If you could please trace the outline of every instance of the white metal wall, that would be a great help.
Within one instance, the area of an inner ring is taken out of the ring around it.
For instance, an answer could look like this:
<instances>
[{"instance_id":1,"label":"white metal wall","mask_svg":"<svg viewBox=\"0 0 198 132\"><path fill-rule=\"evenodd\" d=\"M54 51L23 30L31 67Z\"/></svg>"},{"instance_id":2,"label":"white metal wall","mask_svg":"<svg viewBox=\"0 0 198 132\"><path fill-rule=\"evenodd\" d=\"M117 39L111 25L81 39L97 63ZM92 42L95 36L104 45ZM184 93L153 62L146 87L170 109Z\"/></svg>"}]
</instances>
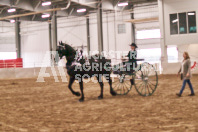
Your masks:
<instances>
[{"instance_id":1,"label":"white metal wall","mask_svg":"<svg viewBox=\"0 0 198 132\"><path fill-rule=\"evenodd\" d=\"M41 66L44 57L46 52L49 51L49 31L47 22L21 22L21 45L22 57L24 61L24 67L34 67ZM113 50L122 51L129 51L129 45L132 40L131 35L132 37L131 30L131 24L124 21L131 19L130 12L119 12L113 13L107 12L109 13L103 13L103 32L104 50L107 51ZM62 41L72 45L73 46L80 46L82 45L87 46L86 17L75 17L71 17L57 18L58 32L58 41ZM97 18L95 13L90 15L90 32L91 50L93 51L98 50ZM137 30L149 28L158 28L158 23L146 23L142 24L136 24ZM118 34L118 24L126 24L126 33ZM151 48L154 43L154 40L149 40L142 42L144 48L146 44L146 46ZM147 14L140 12L134 18L152 17ZM135 8L135 12L141 10L145 11L145 9L140 9L137 6L137 11ZM157 7L153 7L153 10L156 10ZM155 17L157 13L155 11L154 15Z\"/></svg>"},{"instance_id":2,"label":"white metal wall","mask_svg":"<svg viewBox=\"0 0 198 132\"><path fill-rule=\"evenodd\" d=\"M105 51L112 50L128 50L128 46L131 42L131 23L127 23L123 21L130 19L130 14L128 13L103 13L103 35L104 49ZM58 21L58 40L61 41L69 43L67 44L71 44L74 46L87 45L87 39L86 34L87 36L86 25L86 18L84 17L77 18L73 17L69 17L65 18L59 18ZM97 19L97 15L95 14L90 14L90 35L91 51L99 50L98 49L98 40ZM118 34L118 24L126 24L126 33L122 34Z\"/></svg>"},{"instance_id":3,"label":"white metal wall","mask_svg":"<svg viewBox=\"0 0 198 132\"><path fill-rule=\"evenodd\" d=\"M2 22L1 20L0 25L0 52L15 52L15 29L14 24L7 22Z\"/></svg>"},{"instance_id":4,"label":"white metal wall","mask_svg":"<svg viewBox=\"0 0 198 132\"><path fill-rule=\"evenodd\" d=\"M159 15L159 11L157 2L151 2L153 3L136 4L134 8L134 18L136 19L153 18L158 17ZM158 39L145 39L137 40L137 44L138 44L140 49L155 48L160 48L160 38L156 38ZM137 23L135 24L136 32L139 31L143 30L158 29L160 28L159 22L157 21L153 21L149 22Z\"/></svg>"},{"instance_id":5,"label":"white metal wall","mask_svg":"<svg viewBox=\"0 0 198 132\"><path fill-rule=\"evenodd\" d=\"M114 35L115 39L116 47L117 51L129 51L130 46L129 48L129 46L132 42L132 27L131 25L133 24L129 23L126 23L125 21L130 19L131 17L130 13L128 12L118 12L116 13L115 14L115 18L114 20L115 28L114 32L112 31L114 30L110 30L110 33L112 33L116 32L115 33L115 37ZM126 28L126 33L119 34L118 31L118 24L125 24ZM110 40L111 42L111 39Z\"/></svg>"},{"instance_id":6,"label":"white metal wall","mask_svg":"<svg viewBox=\"0 0 198 132\"><path fill-rule=\"evenodd\" d=\"M163 0L164 2L164 17L165 35L165 40L166 45L173 45L190 44L198 44L198 32L196 33L190 34L174 35L170 35L170 21L169 14L176 13L186 12L191 11L196 11L196 18L198 18L198 10L197 6L198 4L198 0ZM197 27L198 25L198 19L197 21Z\"/></svg>"},{"instance_id":7,"label":"white metal wall","mask_svg":"<svg viewBox=\"0 0 198 132\"><path fill-rule=\"evenodd\" d=\"M49 52L49 36L48 23L46 22L40 23L42 22L22 22L21 25L21 48L22 56L24 64L24 67L38 67L42 66L42 62L48 50ZM50 65L49 62L48 64Z\"/></svg>"},{"instance_id":8,"label":"white metal wall","mask_svg":"<svg viewBox=\"0 0 198 132\"><path fill-rule=\"evenodd\" d=\"M57 20L58 36L58 41L62 41L67 43L73 46L79 46L83 45L86 46L87 44L87 40L86 35L87 37L86 24L86 18L84 17L66 17L62 18L58 18Z\"/></svg>"},{"instance_id":9,"label":"white metal wall","mask_svg":"<svg viewBox=\"0 0 198 132\"><path fill-rule=\"evenodd\" d=\"M197 9L198 1L196 0L173 0L163 0L164 12L164 16L165 42L166 45L176 45L178 48L179 57L179 61L182 61L183 58L182 55L184 51L188 51L193 61L197 61L198 57L198 37L198 32L196 33L190 34L186 34L170 35L170 20L169 15L173 13L179 13L183 12L196 11L196 18L198 18L198 7ZM198 25L198 19L197 21L197 27Z\"/></svg>"}]
</instances>

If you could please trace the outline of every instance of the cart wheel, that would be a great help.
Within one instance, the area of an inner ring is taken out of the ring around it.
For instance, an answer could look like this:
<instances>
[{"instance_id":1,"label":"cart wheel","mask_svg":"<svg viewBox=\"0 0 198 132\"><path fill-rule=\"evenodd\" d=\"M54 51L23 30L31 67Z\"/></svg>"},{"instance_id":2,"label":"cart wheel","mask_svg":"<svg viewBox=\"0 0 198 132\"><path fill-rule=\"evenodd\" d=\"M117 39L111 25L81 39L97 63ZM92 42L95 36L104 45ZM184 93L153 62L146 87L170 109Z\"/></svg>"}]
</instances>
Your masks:
<instances>
[{"instance_id":1,"label":"cart wheel","mask_svg":"<svg viewBox=\"0 0 198 132\"><path fill-rule=\"evenodd\" d=\"M144 63L142 64L141 64L139 68L141 68L137 71L136 72L134 76L133 74L133 78L135 83L135 88L138 93L142 96L151 96L155 91L157 87L158 83L158 76L156 70L154 66L148 63Z\"/></svg>"},{"instance_id":2,"label":"cart wheel","mask_svg":"<svg viewBox=\"0 0 198 132\"><path fill-rule=\"evenodd\" d=\"M128 94L128 93L131 89L132 88L133 80L131 75L127 75L124 74L120 75L116 75L116 77L114 77L112 85L113 89L117 94L118 95L124 95Z\"/></svg>"}]
</instances>

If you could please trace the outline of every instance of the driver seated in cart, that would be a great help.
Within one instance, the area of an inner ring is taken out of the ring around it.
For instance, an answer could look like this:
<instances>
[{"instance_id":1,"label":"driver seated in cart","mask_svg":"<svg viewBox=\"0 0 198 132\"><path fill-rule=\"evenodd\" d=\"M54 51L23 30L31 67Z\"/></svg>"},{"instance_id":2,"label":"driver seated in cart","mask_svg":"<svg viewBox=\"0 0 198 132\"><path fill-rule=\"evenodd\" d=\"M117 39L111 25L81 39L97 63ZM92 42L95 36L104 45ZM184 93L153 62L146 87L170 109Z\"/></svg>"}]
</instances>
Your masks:
<instances>
[{"instance_id":1,"label":"driver seated in cart","mask_svg":"<svg viewBox=\"0 0 198 132\"><path fill-rule=\"evenodd\" d=\"M124 62L127 63L132 64L132 66L131 64L132 68L136 68L137 66L137 50L135 50L139 47L134 43L133 43L130 45L131 49L126 57L130 58L129 59L128 62Z\"/></svg>"},{"instance_id":2,"label":"driver seated in cart","mask_svg":"<svg viewBox=\"0 0 198 132\"><path fill-rule=\"evenodd\" d=\"M138 48L136 44L134 43L133 43L129 45L131 48L131 49L127 55L125 56L129 58L128 61L123 62L117 65L118 70L116 70L115 69L114 74L119 74L120 72L120 75L123 71L128 72L132 72L136 69L134 68L137 68L137 51L136 49Z\"/></svg>"}]
</instances>

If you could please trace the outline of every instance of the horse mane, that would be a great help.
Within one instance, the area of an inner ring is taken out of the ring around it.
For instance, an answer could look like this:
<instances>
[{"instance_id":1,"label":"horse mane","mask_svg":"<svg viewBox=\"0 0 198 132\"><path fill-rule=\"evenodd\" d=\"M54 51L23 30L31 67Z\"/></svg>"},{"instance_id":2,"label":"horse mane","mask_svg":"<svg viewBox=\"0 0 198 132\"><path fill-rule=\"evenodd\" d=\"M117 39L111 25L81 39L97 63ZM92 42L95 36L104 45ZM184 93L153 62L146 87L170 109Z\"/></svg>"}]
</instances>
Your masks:
<instances>
[{"instance_id":1,"label":"horse mane","mask_svg":"<svg viewBox=\"0 0 198 132\"><path fill-rule=\"evenodd\" d=\"M67 61L67 65L71 65L74 60L76 56L76 50L71 46L65 43L64 44L61 40L61 42L59 42L59 45L62 47L64 47L63 53L66 57ZM109 60L104 57L104 56L100 54L96 54L88 57L89 63L99 63L106 64L104 63L109 62ZM80 64L82 64L86 63L85 56L81 56L83 57L79 60Z\"/></svg>"},{"instance_id":2,"label":"horse mane","mask_svg":"<svg viewBox=\"0 0 198 132\"><path fill-rule=\"evenodd\" d=\"M72 47L69 45L65 43L60 42L62 43L60 45L64 46L65 48L66 53L65 51L66 55L72 56L70 55L76 55L76 50Z\"/></svg>"},{"instance_id":3,"label":"horse mane","mask_svg":"<svg viewBox=\"0 0 198 132\"><path fill-rule=\"evenodd\" d=\"M67 66L71 65L75 58L76 54L76 50L74 48L67 44L62 42L61 40L59 43L59 47L62 49L60 51L62 55L66 57L67 61L67 65L66 63Z\"/></svg>"}]
</instances>

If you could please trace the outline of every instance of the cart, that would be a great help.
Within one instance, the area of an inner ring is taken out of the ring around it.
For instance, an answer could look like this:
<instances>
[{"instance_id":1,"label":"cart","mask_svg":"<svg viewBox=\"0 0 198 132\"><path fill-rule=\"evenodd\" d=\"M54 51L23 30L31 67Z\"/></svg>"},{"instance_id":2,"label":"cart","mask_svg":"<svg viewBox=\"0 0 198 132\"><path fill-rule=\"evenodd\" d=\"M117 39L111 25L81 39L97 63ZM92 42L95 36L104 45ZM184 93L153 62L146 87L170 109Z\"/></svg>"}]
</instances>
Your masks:
<instances>
[{"instance_id":1,"label":"cart","mask_svg":"<svg viewBox=\"0 0 198 132\"><path fill-rule=\"evenodd\" d=\"M120 65L119 70L121 72L113 72L113 82L112 86L117 95L125 95L129 93L129 92L132 88L134 86L139 95L144 96L149 96L153 95L157 88L158 82L158 75L156 70L154 66L153 65L146 62L142 62L144 63L137 65L137 66L134 70L134 68L129 71L122 71L123 68L127 68L123 66L122 68ZM145 59L139 59L136 61L142 61ZM117 66L119 65L115 65L114 67Z\"/></svg>"}]
</instances>

